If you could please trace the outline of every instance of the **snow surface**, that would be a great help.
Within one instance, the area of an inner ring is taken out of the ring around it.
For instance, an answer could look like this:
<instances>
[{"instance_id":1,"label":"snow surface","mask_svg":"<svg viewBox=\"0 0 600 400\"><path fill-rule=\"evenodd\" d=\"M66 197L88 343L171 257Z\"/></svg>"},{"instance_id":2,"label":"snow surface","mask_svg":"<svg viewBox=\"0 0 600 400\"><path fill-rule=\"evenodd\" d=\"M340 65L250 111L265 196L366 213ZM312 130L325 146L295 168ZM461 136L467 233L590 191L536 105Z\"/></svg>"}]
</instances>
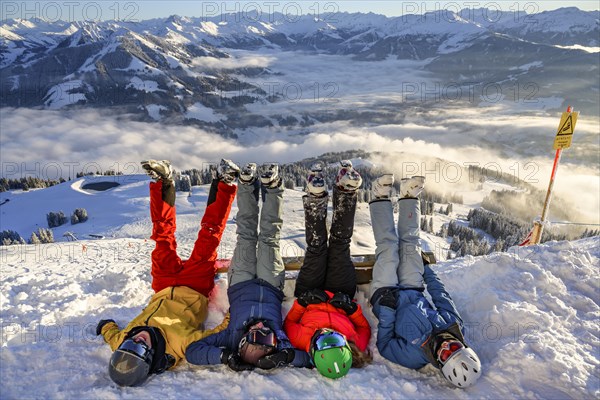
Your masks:
<instances>
[{"instance_id":1,"label":"snow surface","mask_svg":"<svg viewBox=\"0 0 600 400\"><path fill-rule=\"evenodd\" d=\"M352 370L347 377L335 381L326 379L313 370L288 368L279 370L236 373L223 366L201 367L183 364L137 388L119 388L108 378L107 365L111 348L93 333L99 318L113 318L123 327L142 310L151 296L150 255L152 248L147 178L141 176L87 177L49 188L21 193L2 193L0 200L10 196L11 201L1 206L1 230L23 223L28 229L35 223L45 227L45 214L33 211L62 204L66 212L77 206L87 208L90 219L86 223L54 229L58 238L63 230L76 231L80 238L89 233L105 233L110 239L0 247L1 272L0 297L1 354L0 391L2 398L211 398L324 398L328 399L467 398L598 398L600 391L598 372L600 361L598 285L600 237L571 242L557 242L480 257L467 257L439 263L434 267L453 296L466 323L466 337L482 359L483 375L477 385L466 390L450 387L432 366L416 372L384 360L375 348L376 322L364 297L369 285L360 286L357 297L374 329L370 347L374 354L374 363L362 370ZM189 256L207 198L208 186L194 187L192 195L177 196L179 253L183 257ZM302 254L305 249L301 192L286 189L281 251L285 255ZM358 204L352 254L372 253L375 247L366 204ZM219 276L211 300L207 328L219 324L228 307L225 276ZM235 202L219 251L221 257L231 257L235 240ZM121 186L101 192L82 189L85 183L117 180ZM294 279L286 280L284 314L291 308Z\"/></svg>"},{"instance_id":2,"label":"snow surface","mask_svg":"<svg viewBox=\"0 0 600 400\"><path fill-rule=\"evenodd\" d=\"M185 115L187 119L197 119L202 121L211 122L218 122L221 118L216 114L214 110L210 108L205 106L202 103L198 102L189 107Z\"/></svg>"},{"instance_id":3,"label":"snow surface","mask_svg":"<svg viewBox=\"0 0 600 400\"><path fill-rule=\"evenodd\" d=\"M161 121L162 117L160 113L161 110L167 110L167 107L161 105L153 104L149 104L151 105L146 105L146 109L148 113L149 116L153 119L157 121Z\"/></svg>"},{"instance_id":4,"label":"snow surface","mask_svg":"<svg viewBox=\"0 0 600 400\"><path fill-rule=\"evenodd\" d=\"M600 47L592 47L579 45L565 46L556 45L556 47L568 49L582 50L588 53L599 53L600 51Z\"/></svg>"},{"instance_id":5,"label":"snow surface","mask_svg":"<svg viewBox=\"0 0 600 400\"><path fill-rule=\"evenodd\" d=\"M131 87L137 90L146 92L151 93L157 91L163 91L165 90L159 89L158 82L149 80L141 80L138 76L134 76L126 87L126 89Z\"/></svg>"},{"instance_id":6,"label":"snow surface","mask_svg":"<svg viewBox=\"0 0 600 400\"><path fill-rule=\"evenodd\" d=\"M73 81L64 82L54 86L47 92L45 103L50 109L59 109L67 105L74 104L80 101L86 101L87 99L84 93L72 93L72 90L84 87L89 87L86 83L80 80L71 80Z\"/></svg>"}]
</instances>

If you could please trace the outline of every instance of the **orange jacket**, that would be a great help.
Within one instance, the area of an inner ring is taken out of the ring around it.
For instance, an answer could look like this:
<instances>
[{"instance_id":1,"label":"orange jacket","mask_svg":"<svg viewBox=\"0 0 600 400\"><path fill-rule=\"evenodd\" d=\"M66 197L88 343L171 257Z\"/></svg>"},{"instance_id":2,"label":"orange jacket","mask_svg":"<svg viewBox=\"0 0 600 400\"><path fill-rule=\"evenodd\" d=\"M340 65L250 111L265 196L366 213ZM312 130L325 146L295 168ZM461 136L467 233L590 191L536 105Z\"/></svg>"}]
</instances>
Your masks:
<instances>
[{"instance_id":1,"label":"orange jacket","mask_svg":"<svg viewBox=\"0 0 600 400\"><path fill-rule=\"evenodd\" d=\"M336 308L329 303L311 304L306 307L302 307L296 300L286 317L284 323L284 329L293 346L302 350L309 351L311 339L315 331L322 328L330 328L345 335L349 341L354 342L361 351L365 351L371 336L371 329L369 324L362 312L361 306L359 304L357 311L348 317L344 311ZM333 297L333 293L326 291L330 299Z\"/></svg>"}]
</instances>

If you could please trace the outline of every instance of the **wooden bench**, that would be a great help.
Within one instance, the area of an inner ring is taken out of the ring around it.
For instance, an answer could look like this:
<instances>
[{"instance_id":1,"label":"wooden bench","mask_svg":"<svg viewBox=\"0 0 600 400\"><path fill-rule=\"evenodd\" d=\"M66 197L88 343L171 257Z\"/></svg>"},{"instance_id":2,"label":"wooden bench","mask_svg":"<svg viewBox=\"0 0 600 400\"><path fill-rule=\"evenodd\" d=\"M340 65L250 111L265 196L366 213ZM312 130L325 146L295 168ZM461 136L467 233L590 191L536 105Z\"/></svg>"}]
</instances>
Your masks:
<instances>
[{"instance_id":1,"label":"wooden bench","mask_svg":"<svg viewBox=\"0 0 600 400\"><path fill-rule=\"evenodd\" d=\"M352 259L355 269L357 277L357 284L364 284L369 283L372 279L372 272L375 262L375 254L366 254L364 255L353 255ZM299 271L303 263L304 257L302 256L298 256L296 257L283 257L286 271ZM218 259L217 264L218 269L216 273L226 273L230 264L231 260L227 259ZM429 251L423 251L422 254L423 262L426 264L435 264L436 261L434 253Z\"/></svg>"}]
</instances>

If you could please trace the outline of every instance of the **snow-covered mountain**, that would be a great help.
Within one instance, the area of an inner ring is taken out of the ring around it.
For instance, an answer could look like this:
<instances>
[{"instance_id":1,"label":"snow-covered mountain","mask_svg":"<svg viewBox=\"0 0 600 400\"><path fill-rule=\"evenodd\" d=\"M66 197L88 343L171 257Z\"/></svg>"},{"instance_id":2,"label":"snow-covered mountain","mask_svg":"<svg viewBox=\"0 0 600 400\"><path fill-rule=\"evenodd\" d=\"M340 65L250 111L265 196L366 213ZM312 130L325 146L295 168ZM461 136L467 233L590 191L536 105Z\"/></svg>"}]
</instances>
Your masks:
<instances>
[{"instance_id":1,"label":"snow-covered mountain","mask_svg":"<svg viewBox=\"0 0 600 400\"><path fill-rule=\"evenodd\" d=\"M99 319L114 318L121 327L142 310L151 295L149 260L154 244L147 238L151 235L147 177L126 175L113 177L85 177L50 188L20 193L2 193L2 198L10 196L11 201L0 206L2 229L29 229L45 223L43 209L85 207L91 217L86 223L54 229L58 239L67 228L81 240L40 245L0 246L2 277L0 285L1 366L0 392L3 398L105 398L171 396L174 392L181 398L263 397L268 398L509 398L591 398L599 396L598 296L597 289L600 242L598 237L572 242L557 242L478 257L468 257L439 262L434 268L451 292L464 319L468 341L481 357L484 375L475 386L465 390L450 387L432 366L416 372L383 360L376 348L377 323L366 300L367 285L360 286L357 298L374 330L370 346L375 361L364 369L351 371L347 378L331 381L312 370L288 368L281 370L234 373L225 366L197 367L185 363L137 388L118 388L107 375L110 348L93 332ZM207 198L208 186L197 186L191 196L177 194L179 254L184 258L190 254ZM299 255L305 250L301 190L285 190L282 241L283 255ZM351 250L355 254L372 253L375 247L367 204L359 204ZM226 277L220 276L211 298L207 327L217 326L228 309ZM235 216L238 208L235 202L219 250L220 257L231 257L235 241ZM286 281L283 314L291 307L295 282L291 274ZM120 183L115 187L98 192L99 182ZM101 233L109 238L102 240L86 240L89 233ZM444 253L442 241L433 246ZM476 192L467 197L474 202ZM426 242L436 238L424 235Z\"/></svg>"},{"instance_id":2,"label":"snow-covered mountain","mask_svg":"<svg viewBox=\"0 0 600 400\"><path fill-rule=\"evenodd\" d=\"M492 84L505 88L504 93L524 92L520 97L566 98L565 93L576 93L579 109L597 114L599 12L585 12L571 7L532 15L496 12L486 9L464 10L459 13L446 10L392 18L374 14L347 13L325 14L317 18L308 14L292 20L281 14L269 14L253 20L241 14L228 14L207 18L172 17L138 22L109 21L97 22L47 22L39 20L6 20L1 23L0 64L2 94L0 106L61 108L84 107L108 108L115 112L137 114L139 118L178 124L191 124L215 130L222 134L233 136L236 128L269 126L300 127L317 122L345 119L361 121L386 118L382 113L367 119L357 110L349 115L331 115L323 105L299 114L282 113L276 103L296 101L298 90L304 89L303 101L310 85L321 84L319 97L336 97L336 85L369 80L373 63L388 63L402 78L408 68L422 72L420 79L408 81L410 93L414 84L443 85L433 102L439 102L444 87L458 88ZM339 69L342 79L334 82L304 82L279 60L316 55L340 55ZM395 107L398 99L387 99ZM256 112L257 105L263 105L261 112ZM406 61L417 62L408 67Z\"/></svg>"}]
</instances>

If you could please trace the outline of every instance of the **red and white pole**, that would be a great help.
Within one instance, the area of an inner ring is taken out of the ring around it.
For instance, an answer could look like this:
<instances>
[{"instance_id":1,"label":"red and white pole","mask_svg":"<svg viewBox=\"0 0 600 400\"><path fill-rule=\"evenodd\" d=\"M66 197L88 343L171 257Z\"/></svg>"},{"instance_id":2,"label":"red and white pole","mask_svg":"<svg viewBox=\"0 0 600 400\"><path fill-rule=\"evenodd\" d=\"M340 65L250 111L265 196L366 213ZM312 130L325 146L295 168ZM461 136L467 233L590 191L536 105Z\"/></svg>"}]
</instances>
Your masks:
<instances>
[{"instance_id":1,"label":"red and white pole","mask_svg":"<svg viewBox=\"0 0 600 400\"><path fill-rule=\"evenodd\" d=\"M546 221L548 211L549 207L556 174L561 157L562 153L562 148L557 148L555 156L551 176L548 189L545 200L542 213L540 221L534 221L534 226L529 244L539 244L542 236L544 225ZM568 105L567 113L572 113L572 107Z\"/></svg>"}]
</instances>

